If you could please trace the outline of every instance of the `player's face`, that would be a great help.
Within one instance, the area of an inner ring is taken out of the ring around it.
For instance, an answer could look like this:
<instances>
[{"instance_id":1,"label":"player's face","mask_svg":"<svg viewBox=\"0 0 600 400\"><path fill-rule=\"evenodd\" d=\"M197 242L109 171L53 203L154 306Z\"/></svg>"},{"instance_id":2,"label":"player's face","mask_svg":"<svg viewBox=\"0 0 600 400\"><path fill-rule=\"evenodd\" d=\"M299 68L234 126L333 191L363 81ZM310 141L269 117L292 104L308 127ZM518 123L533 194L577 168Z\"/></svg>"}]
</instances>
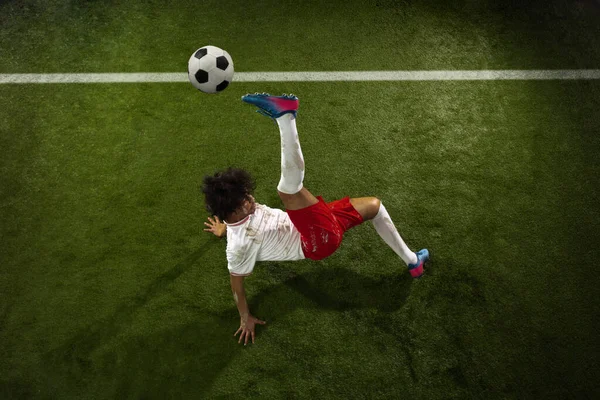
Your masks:
<instances>
[{"instance_id":1,"label":"player's face","mask_svg":"<svg viewBox=\"0 0 600 400\"><path fill-rule=\"evenodd\" d=\"M247 201L246 199L242 207L242 210L243 208L245 214L251 214L255 212L256 208L256 203L254 197L251 195L249 195Z\"/></svg>"}]
</instances>

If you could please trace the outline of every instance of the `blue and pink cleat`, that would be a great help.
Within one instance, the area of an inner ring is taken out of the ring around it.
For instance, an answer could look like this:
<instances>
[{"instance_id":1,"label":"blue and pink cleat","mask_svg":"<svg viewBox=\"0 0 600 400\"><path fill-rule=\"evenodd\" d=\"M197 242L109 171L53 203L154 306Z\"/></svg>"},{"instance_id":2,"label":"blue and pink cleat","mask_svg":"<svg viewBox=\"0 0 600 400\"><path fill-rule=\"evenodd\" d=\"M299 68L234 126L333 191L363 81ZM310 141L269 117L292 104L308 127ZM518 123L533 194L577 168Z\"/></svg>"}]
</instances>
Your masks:
<instances>
[{"instance_id":1,"label":"blue and pink cleat","mask_svg":"<svg viewBox=\"0 0 600 400\"><path fill-rule=\"evenodd\" d=\"M256 112L274 119L281 117L282 115L290 113L296 116L299 103L298 97L292 94L290 95L285 94L281 96L273 96L267 93L257 94L247 94L242 97L242 101L254 105L259 108Z\"/></svg>"},{"instance_id":2,"label":"blue and pink cleat","mask_svg":"<svg viewBox=\"0 0 600 400\"><path fill-rule=\"evenodd\" d=\"M423 268L424 264L429 258L429 253L427 249L423 249L416 253L418 259L415 264L409 264L408 267L410 273L413 278L419 278L424 274Z\"/></svg>"}]
</instances>

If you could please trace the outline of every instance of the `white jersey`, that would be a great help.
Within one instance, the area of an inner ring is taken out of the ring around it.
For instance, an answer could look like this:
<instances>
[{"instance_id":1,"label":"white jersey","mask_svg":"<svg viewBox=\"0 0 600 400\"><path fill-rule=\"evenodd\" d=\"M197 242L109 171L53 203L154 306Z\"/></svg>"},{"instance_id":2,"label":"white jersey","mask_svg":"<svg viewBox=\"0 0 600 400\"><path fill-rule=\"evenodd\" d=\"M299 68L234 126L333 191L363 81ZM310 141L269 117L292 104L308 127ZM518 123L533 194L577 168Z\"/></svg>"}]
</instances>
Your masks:
<instances>
[{"instance_id":1,"label":"white jersey","mask_svg":"<svg viewBox=\"0 0 600 400\"><path fill-rule=\"evenodd\" d=\"M291 221L287 213L281 210L272 208L256 203L256 211L237 223L227 224L227 247L226 252L229 272L233 275L240 276L247 276L252 272L256 261L278 261L299 260L305 258L301 245L300 234Z\"/></svg>"}]
</instances>

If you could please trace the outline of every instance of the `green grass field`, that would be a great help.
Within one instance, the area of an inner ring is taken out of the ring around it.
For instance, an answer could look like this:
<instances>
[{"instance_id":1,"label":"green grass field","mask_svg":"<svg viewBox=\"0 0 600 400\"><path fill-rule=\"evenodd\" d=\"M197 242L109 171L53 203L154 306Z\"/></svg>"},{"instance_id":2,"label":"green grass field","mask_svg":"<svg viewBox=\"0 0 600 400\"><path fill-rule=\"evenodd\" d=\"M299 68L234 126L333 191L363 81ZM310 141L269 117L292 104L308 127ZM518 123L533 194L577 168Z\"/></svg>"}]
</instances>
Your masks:
<instances>
[{"instance_id":1,"label":"green grass field","mask_svg":"<svg viewBox=\"0 0 600 400\"><path fill-rule=\"evenodd\" d=\"M216 97L200 93L187 83L0 85L0 399L327 398L507 399L594 398L600 394L598 265L600 229L600 80L574 81L339 82L235 83ZM0 73L95 72L184 72L191 52L209 43L229 50L238 71L306 71L600 68L600 3L595 0L541 2L444 1L253 2L5 1L0 1ZM272 207L283 207L275 191L279 176L279 138L276 126L239 100L244 93L252 92L295 93L301 100L298 124L306 165L305 187L329 201L345 196L377 196L382 200L410 248L429 248L432 258L424 278L415 282L368 222L347 233L340 251L322 262L260 262L245 284L252 313L268 323L258 327L255 345L241 346L233 336L240 320L231 294L225 256L225 242L201 231L207 215L199 189L203 176L232 165L249 169L257 181L256 200Z\"/></svg>"}]
</instances>

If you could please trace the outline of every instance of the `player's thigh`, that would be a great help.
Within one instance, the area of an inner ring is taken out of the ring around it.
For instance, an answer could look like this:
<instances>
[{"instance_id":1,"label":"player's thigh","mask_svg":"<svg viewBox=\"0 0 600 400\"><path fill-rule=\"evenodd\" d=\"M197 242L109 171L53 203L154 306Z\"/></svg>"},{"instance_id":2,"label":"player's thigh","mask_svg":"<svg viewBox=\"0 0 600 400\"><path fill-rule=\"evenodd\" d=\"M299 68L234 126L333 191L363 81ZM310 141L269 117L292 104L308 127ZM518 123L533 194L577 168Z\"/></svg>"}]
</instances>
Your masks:
<instances>
[{"instance_id":1,"label":"player's thigh","mask_svg":"<svg viewBox=\"0 0 600 400\"><path fill-rule=\"evenodd\" d=\"M318 203L318 199L310 193L307 189L303 187L298 193L292 194L283 193L278 191L280 197L284 205L287 210L297 210L305 208L313 205Z\"/></svg>"},{"instance_id":2,"label":"player's thigh","mask_svg":"<svg viewBox=\"0 0 600 400\"><path fill-rule=\"evenodd\" d=\"M379 211L380 205L380 200L375 197L363 197L361 198L351 198L350 202L354 208L355 208L365 221L373 219Z\"/></svg>"}]
</instances>

